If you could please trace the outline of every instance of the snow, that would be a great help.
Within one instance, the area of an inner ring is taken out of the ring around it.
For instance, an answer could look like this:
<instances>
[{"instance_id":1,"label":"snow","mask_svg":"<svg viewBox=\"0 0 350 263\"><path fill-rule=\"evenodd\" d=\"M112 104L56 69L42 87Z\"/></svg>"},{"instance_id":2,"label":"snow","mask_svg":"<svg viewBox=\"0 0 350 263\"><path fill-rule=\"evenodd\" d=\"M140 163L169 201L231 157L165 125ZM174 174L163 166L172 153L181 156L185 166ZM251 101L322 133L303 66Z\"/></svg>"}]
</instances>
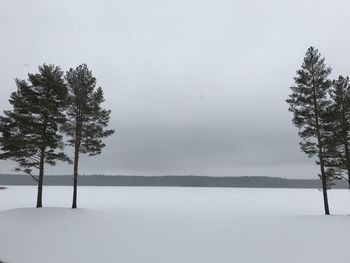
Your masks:
<instances>
[{"instance_id":1,"label":"snow","mask_svg":"<svg viewBox=\"0 0 350 263\"><path fill-rule=\"evenodd\" d=\"M75 210L69 209L72 191L71 187L48 186L44 188L44 204L47 208L35 209L36 188L29 186L8 186L7 190L0 190L0 260L10 263L73 262L168 263L203 263L262 262L271 263L350 262L348 246L350 242L350 190L329 190L330 205L332 216L323 216L322 193L316 189L265 189L233 188L185 188L145 187L79 187L79 208Z\"/></svg>"}]
</instances>

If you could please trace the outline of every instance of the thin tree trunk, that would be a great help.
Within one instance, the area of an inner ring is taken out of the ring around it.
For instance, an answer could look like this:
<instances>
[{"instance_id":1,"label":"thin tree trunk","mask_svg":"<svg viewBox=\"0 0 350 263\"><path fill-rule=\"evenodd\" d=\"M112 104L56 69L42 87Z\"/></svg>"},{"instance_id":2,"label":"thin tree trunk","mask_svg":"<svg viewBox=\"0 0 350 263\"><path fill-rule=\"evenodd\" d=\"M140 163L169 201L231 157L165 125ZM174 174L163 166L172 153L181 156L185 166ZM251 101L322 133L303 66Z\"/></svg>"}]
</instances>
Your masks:
<instances>
[{"instance_id":1,"label":"thin tree trunk","mask_svg":"<svg viewBox=\"0 0 350 263\"><path fill-rule=\"evenodd\" d=\"M313 89L313 98L314 106L316 130L317 140L318 144L319 156L320 165L321 173L321 177L323 196L325 215L329 215L330 214L329 209L328 199L327 190L327 184L325 171L324 166L322 143L320 131L319 118L319 114L318 109L316 92L315 87L315 82L314 77L312 81Z\"/></svg>"},{"instance_id":2,"label":"thin tree trunk","mask_svg":"<svg viewBox=\"0 0 350 263\"><path fill-rule=\"evenodd\" d=\"M75 144L74 167L73 176L73 198L72 207L73 209L77 208L77 191L78 175L78 171L79 153L79 147L77 141Z\"/></svg>"},{"instance_id":3,"label":"thin tree trunk","mask_svg":"<svg viewBox=\"0 0 350 263\"><path fill-rule=\"evenodd\" d=\"M36 207L39 208L43 207L42 206L42 190L43 186L44 168L45 150L44 146L43 148L42 146L40 158L39 175L38 186L37 199L37 203Z\"/></svg>"},{"instance_id":4,"label":"thin tree trunk","mask_svg":"<svg viewBox=\"0 0 350 263\"><path fill-rule=\"evenodd\" d=\"M319 127L318 118L317 113L316 116L316 128L318 144L319 152L319 157L321 172L321 176L322 188L323 192L324 206L325 214L328 215L330 214L329 209L328 199L327 190L327 185L326 176L324 168L324 163L323 154L322 145Z\"/></svg>"},{"instance_id":5,"label":"thin tree trunk","mask_svg":"<svg viewBox=\"0 0 350 263\"><path fill-rule=\"evenodd\" d=\"M319 152L319 157L321 172L321 178L323 194L324 206L325 214L328 215L330 214L329 209L328 199L327 190L327 185L326 176L324 168L324 163L323 154L322 145L319 127L318 118L317 113L316 115L316 128L318 144Z\"/></svg>"},{"instance_id":6,"label":"thin tree trunk","mask_svg":"<svg viewBox=\"0 0 350 263\"><path fill-rule=\"evenodd\" d=\"M73 209L77 208L77 195L78 175L78 170L79 158L80 144L81 132L80 115L80 111L79 111L77 120L76 121L75 136L74 159L73 178L73 196L72 207Z\"/></svg>"},{"instance_id":7,"label":"thin tree trunk","mask_svg":"<svg viewBox=\"0 0 350 263\"><path fill-rule=\"evenodd\" d=\"M328 199L327 190L327 183L325 174L324 169L323 160L322 158L321 165L321 169L322 187L323 193L324 205L325 215L329 215L330 214L329 209Z\"/></svg>"},{"instance_id":8,"label":"thin tree trunk","mask_svg":"<svg viewBox=\"0 0 350 263\"><path fill-rule=\"evenodd\" d=\"M84 99L84 94L80 94L80 101L77 114L76 116L75 139L75 147L73 175L73 198L72 207L73 209L77 208L77 194L78 174L79 154L81 142L82 126L82 99Z\"/></svg>"},{"instance_id":9,"label":"thin tree trunk","mask_svg":"<svg viewBox=\"0 0 350 263\"><path fill-rule=\"evenodd\" d=\"M42 143L40 151L40 155L39 172L38 188L37 199L37 208L41 208L42 206L42 192L43 186L44 170L45 156L46 144L45 140L46 132L47 119L47 115L45 113L44 118L44 126L42 132Z\"/></svg>"}]
</instances>

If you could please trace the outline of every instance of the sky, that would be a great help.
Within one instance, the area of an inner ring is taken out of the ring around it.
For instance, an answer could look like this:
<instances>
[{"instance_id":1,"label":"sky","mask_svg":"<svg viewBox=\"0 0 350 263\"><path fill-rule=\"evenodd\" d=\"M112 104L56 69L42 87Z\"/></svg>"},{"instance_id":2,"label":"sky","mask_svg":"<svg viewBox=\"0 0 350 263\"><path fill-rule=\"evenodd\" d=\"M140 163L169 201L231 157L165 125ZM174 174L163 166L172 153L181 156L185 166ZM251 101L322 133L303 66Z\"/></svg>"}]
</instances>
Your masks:
<instances>
[{"instance_id":1,"label":"sky","mask_svg":"<svg viewBox=\"0 0 350 263\"><path fill-rule=\"evenodd\" d=\"M332 78L350 74L349 30L350 20L350 0L186 0L168 1L164 0L94 1L1 0L0 5L0 111L11 108L8 102L9 94L16 90L14 78L26 79L28 73L36 73L38 66L44 63L58 65L65 71L86 62L105 93L105 108L112 109L110 127L117 132L105 141L107 145L99 157L81 157L80 174L167 175L251 176L275 176L291 178L317 178L318 168L313 160L300 151L297 130L292 123L292 116L285 101L292 85L296 70L300 67L307 48L314 45L325 56L327 65L333 68ZM46 166L46 174L71 174L73 166L61 163L53 167ZM12 173L16 163L9 161L0 161L0 173Z\"/></svg>"}]
</instances>

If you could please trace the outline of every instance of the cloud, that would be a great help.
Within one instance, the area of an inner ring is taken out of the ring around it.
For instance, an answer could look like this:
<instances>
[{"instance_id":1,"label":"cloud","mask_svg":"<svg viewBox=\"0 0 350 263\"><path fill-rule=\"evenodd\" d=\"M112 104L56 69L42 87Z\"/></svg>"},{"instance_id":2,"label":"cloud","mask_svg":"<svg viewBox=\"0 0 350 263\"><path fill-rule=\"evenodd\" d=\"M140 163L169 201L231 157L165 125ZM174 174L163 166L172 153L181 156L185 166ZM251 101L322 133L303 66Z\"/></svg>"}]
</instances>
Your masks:
<instances>
[{"instance_id":1,"label":"cloud","mask_svg":"<svg viewBox=\"0 0 350 263\"><path fill-rule=\"evenodd\" d=\"M311 45L317 46L335 71L333 75L350 73L347 29L350 19L347 12L350 3L344 0L302 1L257 1L157 1L64 1L50 2L39 0L32 2L16 0L0 2L1 58L0 63L2 70L0 82L2 94L0 101L2 110L8 108L7 97L15 89L14 78L26 78L28 72L36 72L38 64L47 63L58 64L65 70L82 63L87 63L105 92L106 99L105 107L112 109L111 128L116 129L117 134L107 140L107 147L101 156L94 158L82 158L81 173L136 174L167 174L171 173L221 175L277 175L300 178L315 178L317 171L314 161L309 159L299 150L297 132L291 121L291 115L285 102L296 70L301 64L306 49ZM50 173L69 173L72 167L64 165L46 169ZM10 162L1 162L1 172L8 172L14 164Z\"/></svg>"}]
</instances>

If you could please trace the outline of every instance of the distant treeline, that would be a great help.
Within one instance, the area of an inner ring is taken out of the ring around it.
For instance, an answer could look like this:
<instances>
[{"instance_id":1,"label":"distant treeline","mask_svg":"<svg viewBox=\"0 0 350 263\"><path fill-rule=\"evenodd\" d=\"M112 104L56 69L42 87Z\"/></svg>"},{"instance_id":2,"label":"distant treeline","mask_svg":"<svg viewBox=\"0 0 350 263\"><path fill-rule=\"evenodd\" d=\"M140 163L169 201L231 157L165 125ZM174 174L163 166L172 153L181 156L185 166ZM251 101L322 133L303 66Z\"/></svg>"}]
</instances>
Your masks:
<instances>
[{"instance_id":1,"label":"distant treeline","mask_svg":"<svg viewBox=\"0 0 350 263\"><path fill-rule=\"evenodd\" d=\"M110 175L84 175L79 177L79 185L86 186L159 186L182 187L235 187L268 188L322 188L320 180L289 179L274 177L222 177L200 176L194 176L190 175L184 176L171 175L167 176L128 176L118 175L114 176ZM2 174L0 177L0 185L36 185L36 182L29 175L14 175ZM44 184L47 185L67 186L72 184L73 179L71 175L53 175L49 176L46 176ZM347 182L339 180L336 180L333 188L343 189L347 188Z\"/></svg>"}]
</instances>

